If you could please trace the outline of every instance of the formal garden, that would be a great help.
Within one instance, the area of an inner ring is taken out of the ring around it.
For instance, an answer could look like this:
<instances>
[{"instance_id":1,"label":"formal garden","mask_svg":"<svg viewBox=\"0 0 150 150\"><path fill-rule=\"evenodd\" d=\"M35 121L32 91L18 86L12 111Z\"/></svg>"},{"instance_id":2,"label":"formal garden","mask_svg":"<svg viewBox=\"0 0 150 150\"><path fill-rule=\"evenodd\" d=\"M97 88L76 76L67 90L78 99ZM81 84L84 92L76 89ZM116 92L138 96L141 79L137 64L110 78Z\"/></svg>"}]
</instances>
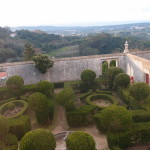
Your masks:
<instances>
[{"instance_id":1,"label":"formal garden","mask_svg":"<svg viewBox=\"0 0 150 150\"><path fill-rule=\"evenodd\" d=\"M137 146L139 144L147 146L147 150L150 149L150 123L150 87L144 83L140 82L130 84L130 77L124 73L122 69L117 67L106 67L106 64L103 64L103 72L101 76L97 78L95 72L91 70L84 70L81 74L81 80L61 83L53 83L46 81L41 81L36 84L28 85L24 85L23 79L19 76L11 76L6 82L6 87L0 88L0 150L26 150L60 150L57 146L58 144L65 146L64 150L100 150L104 149L119 150L126 150L133 146ZM104 142L92 136L92 132L96 132L97 129L99 135L103 135L106 139L107 147L103 147ZM63 136L63 144L59 143L58 136L64 131L72 131L70 132L65 132L65 139Z\"/></svg>"}]
</instances>

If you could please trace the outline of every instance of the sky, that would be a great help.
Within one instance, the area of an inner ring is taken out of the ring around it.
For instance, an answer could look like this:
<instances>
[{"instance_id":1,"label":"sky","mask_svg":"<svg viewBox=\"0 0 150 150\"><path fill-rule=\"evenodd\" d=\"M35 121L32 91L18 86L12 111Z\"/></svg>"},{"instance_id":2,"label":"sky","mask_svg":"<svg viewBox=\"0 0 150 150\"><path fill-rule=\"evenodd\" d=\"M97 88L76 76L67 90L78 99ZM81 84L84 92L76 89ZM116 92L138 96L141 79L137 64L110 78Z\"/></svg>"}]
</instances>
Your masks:
<instances>
[{"instance_id":1,"label":"sky","mask_svg":"<svg viewBox=\"0 0 150 150\"><path fill-rule=\"evenodd\" d=\"M145 22L150 21L150 0L0 0L0 26L7 26L11 27L18 26L37 26L41 25L64 26L93 26L98 25L115 24L119 23L138 22Z\"/></svg>"}]
</instances>

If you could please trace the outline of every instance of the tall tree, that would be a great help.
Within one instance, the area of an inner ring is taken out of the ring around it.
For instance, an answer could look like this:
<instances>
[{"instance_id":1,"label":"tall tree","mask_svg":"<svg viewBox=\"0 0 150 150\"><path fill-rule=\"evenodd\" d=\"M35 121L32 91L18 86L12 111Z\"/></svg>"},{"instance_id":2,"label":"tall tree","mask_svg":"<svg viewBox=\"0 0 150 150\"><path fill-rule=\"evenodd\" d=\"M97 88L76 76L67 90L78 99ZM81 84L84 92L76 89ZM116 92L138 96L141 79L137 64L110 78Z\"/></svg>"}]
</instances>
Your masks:
<instances>
[{"instance_id":1,"label":"tall tree","mask_svg":"<svg viewBox=\"0 0 150 150\"><path fill-rule=\"evenodd\" d=\"M25 45L24 53L23 58L24 61L28 61L32 59L31 58L35 55L35 51L34 48L30 43L26 42Z\"/></svg>"}]
</instances>

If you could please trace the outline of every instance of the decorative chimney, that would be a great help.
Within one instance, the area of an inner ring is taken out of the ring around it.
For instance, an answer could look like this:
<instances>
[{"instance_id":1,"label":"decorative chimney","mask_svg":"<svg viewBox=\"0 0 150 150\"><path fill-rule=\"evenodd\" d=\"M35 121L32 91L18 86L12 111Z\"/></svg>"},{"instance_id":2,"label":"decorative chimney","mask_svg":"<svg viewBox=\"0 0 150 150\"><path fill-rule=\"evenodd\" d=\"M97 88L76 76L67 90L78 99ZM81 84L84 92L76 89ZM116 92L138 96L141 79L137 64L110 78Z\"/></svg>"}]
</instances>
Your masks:
<instances>
[{"instance_id":1,"label":"decorative chimney","mask_svg":"<svg viewBox=\"0 0 150 150\"><path fill-rule=\"evenodd\" d=\"M128 53L129 51L128 47L129 45L127 41L126 41L124 45L125 47L124 53Z\"/></svg>"}]
</instances>

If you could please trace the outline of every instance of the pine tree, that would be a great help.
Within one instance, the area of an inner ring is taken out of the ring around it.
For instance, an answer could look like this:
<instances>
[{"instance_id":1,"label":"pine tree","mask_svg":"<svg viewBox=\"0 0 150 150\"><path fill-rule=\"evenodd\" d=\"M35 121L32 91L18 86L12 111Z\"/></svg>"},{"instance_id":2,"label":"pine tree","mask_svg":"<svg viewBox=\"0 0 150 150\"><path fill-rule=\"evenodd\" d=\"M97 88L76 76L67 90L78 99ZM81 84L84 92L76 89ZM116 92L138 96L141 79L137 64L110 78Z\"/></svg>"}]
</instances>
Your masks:
<instances>
[{"instance_id":1,"label":"pine tree","mask_svg":"<svg viewBox=\"0 0 150 150\"><path fill-rule=\"evenodd\" d=\"M34 48L30 43L26 42L25 45L24 53L23 58L24 61L28 61L32 59L31 58L35 55L35 51Z\"/></svg>"}]
</instances>

